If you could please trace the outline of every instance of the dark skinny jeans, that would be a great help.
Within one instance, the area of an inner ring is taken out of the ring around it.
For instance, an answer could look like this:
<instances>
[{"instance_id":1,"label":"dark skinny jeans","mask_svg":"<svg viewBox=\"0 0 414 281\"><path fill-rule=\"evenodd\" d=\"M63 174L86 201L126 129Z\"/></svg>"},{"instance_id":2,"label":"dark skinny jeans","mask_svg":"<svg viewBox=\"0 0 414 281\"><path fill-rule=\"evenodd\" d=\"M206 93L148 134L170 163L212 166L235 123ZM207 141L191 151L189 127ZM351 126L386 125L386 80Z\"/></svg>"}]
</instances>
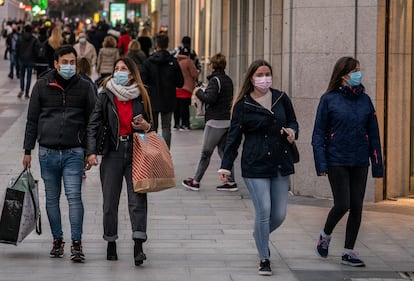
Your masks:
<instances>
[{"instance_id":1,"label":"dark skinny jeans","mask_svg":"<svg viewBox=\"0 0 414 281\"><path fill-rule=\"evenodd\" d=\"M356 241L360 226L367 179L368 167L328 167L328 176L332 191L333 194L334 204L329 213L325 224L324 231L327 235L331 234L337 224L345 214L349 211L349 214L346 227L345 246L346 249L353 249Z\"/></svg>"}]
</instances>

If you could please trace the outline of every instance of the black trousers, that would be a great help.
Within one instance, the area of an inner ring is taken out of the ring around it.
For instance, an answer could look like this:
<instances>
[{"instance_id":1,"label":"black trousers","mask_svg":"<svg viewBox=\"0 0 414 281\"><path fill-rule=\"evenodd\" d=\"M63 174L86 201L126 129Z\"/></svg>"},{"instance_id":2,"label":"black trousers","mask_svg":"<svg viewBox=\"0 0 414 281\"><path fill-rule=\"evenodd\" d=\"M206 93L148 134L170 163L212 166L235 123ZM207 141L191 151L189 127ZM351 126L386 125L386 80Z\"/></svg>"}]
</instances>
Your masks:
<instances>
[{"instance_id":1,"label":"black trousers","mask_svg":"<svg viewBox=\"0 0 414 281\"><path fill-rule=\"evenodd\" d=\"M329 235L333 232L334 228L344 215L349 211L346 229L345 244L344 248L349 249L353 249L356 241L360 226L367 179L368 167L328 167L328 176L332 191L334 200L334 204L329 213L324 228L324 232Z\"/></svg>"},{"instance_id":2,"label":"black trousers","mask_svg":"<svg viewBox=\"0 0 414 281\"><path fill-rule=\"evenodd\" d=\"M128 200L128 207L132 231L132 239L138 239L146 242L147 236L146 232L147 228L147 194L135 193L133 189L132 176L132 140L128 141L120 141L118 151L110 151L103 156L100 168L100 175L102 187L103 199L103 223L104 233L103 238L107 241L115 241L118 237L118 209L123 180L125 177Z\"/></svg>"}]
</instances>

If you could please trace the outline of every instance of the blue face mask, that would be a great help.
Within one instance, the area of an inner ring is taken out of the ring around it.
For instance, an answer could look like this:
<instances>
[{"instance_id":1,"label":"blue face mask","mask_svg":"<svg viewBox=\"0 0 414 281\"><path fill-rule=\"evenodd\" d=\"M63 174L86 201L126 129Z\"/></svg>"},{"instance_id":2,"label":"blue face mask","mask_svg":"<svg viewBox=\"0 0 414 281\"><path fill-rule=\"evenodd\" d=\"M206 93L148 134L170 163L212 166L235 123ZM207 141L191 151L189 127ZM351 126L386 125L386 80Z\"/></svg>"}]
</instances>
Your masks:
<instances>
[{"instance_id":1,"label":"blue face mask","mask_svg":"<svg viewBox=\"0 0 414 281\"><path fill-rule=\"evenodd\" d=\"M73 77L76 73L76 66L74 65L66 64L62 64L61 66L60 64L60 69L59 74L66 80L68 80Z\"/></svg>"},{"instance_id":2,"label":"blue face mask","mask_svg":"<svg viewBox=\"0 0 414 281\"><path fill-rule=\"evenodd\" d=\"M361 85L362 75L361 71L356 71L358 72L353 72L349 74L350 79L347 81L350 86L353 87Z\"/></svg>"},{"instance_id":3,"label":"blue face mask","mask_svg":"<svg viewBox=\"0 0 414 281\"><path fill-rule=\"evenodd\" d=\"M123 86L127 85L127 84L129 80L128 73L124 71L118 71L114 73L113 77L115 84Z\"/></svg>"}]
</instances>

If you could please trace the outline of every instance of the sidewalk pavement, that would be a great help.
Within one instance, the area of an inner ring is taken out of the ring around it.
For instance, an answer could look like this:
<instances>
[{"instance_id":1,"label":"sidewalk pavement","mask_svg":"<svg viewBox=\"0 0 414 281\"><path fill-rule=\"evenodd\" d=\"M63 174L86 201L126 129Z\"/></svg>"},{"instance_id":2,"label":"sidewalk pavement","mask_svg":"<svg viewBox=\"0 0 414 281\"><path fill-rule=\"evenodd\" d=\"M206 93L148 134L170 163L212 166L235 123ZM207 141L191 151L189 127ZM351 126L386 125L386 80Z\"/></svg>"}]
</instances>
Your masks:
<instances>
[{"instance_id":1,"label":"sidewalk pavement","mask_svg":"<svg viewBox=\"0 0 414 281\"><path fill-rule=\"evenodd\" d=\"M219 165L219 159L215 153L198 192L189 191L181 186L181 180L193 175L200 153L202 131L179 132L173 131L171 151L175 165L177 186L167 191L149 194L148 239L144 246L148 259L143 266L135 267L133 261L133 244L131 237L126 195L123 190L120 206L119 219L118 261L106 261L106 243L102 238L102 198L100 189L99 172L97 166L88 172L84 185L83 197L85 209L83 244L87 262L83 264L74 264L69 259L70 243L67 200L62 194L61 206L66 244L66 255L61 259L48 258L52 240L45 209L43 181L39 180L43 233L39 236L33 233L18 246L0 244L0 281L11 281L122 280L169 281L241 281L270 280L288 281L385 280L414 280L414 243L413 198L394 202L367 203L363 216L363 220L356 247L368 267L354 268L341 265L340 260L344 240L345 218L338 224L333 235L329 257L325 259L318 258L314 251L316 241L332 202L329 200L291 196L286 219L282 226L271 235L270 249L273 277L262 277L257 275L257 262L256 249L252 235L254 216L252 204L237 167L236 176L241 191L235 192L221 192L214 189L219 183L216 172ZM17 80L8 80L8 61L0 61L0 181L3 192L10 178L21 171L23 152L22 147L25 124L27 101L16 97L19 89ZM32 153L32 171L36 178L40 179L37 151Z\"/></svg>"}]
</instances>

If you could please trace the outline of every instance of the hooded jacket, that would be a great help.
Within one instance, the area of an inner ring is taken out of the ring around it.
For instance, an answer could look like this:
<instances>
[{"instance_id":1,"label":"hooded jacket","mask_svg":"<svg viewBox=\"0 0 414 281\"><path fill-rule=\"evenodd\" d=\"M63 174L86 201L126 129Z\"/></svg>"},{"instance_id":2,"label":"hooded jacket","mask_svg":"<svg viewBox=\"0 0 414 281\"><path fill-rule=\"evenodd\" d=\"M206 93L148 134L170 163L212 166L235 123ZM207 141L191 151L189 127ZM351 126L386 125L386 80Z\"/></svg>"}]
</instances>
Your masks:
<instances>
[{"instance_id":1,"label":"hooded jacket","mask_svg":"<svg viewBox=\"0 0 414 281\"><path fill-rule=\"evenodd\" d=\"M24 144L25 153L29 155L32 148L33 150L37 139L40 145L52 149L65 149L85 146L86 128L90 114L94 108L95 100L95 95L91 84L77 75L73 76L64 90L56 81L57 70L52 70L39 78L34 86L31 96L28 110Z\"/></svg>"},{"instance_id":2,"label":"hooded jacket","mask_svg":"<svg viewBox=\"0 0 414 281\"><path fill-rule=\"evenodd\" d=\"M150 57L145 60L142 66L141 75L143 82L148 88L153 112L174 112L176 104L176 88L181 88L184 84L184 78L177 60L166 50L160 50L151 55Z\"/></svg>"},{"instance_id":3,"label":"hooded jacket","mask_svg":"<svg viewBox=\"0 0 414 281\"><path fill-rule=\"evenodd\" d=\"M336 91L326 93L321 97L316 116L312 139L312 143L315 163L317 174L328 173L328 166L365 167L369 166L369 160L371 157L372 171L373 177L383 177L383 168L378 124L375 109L369 96L364 92L364 88L361 85L351 89L345 86L340 86Z\"/></svg>"}]
</instances>

